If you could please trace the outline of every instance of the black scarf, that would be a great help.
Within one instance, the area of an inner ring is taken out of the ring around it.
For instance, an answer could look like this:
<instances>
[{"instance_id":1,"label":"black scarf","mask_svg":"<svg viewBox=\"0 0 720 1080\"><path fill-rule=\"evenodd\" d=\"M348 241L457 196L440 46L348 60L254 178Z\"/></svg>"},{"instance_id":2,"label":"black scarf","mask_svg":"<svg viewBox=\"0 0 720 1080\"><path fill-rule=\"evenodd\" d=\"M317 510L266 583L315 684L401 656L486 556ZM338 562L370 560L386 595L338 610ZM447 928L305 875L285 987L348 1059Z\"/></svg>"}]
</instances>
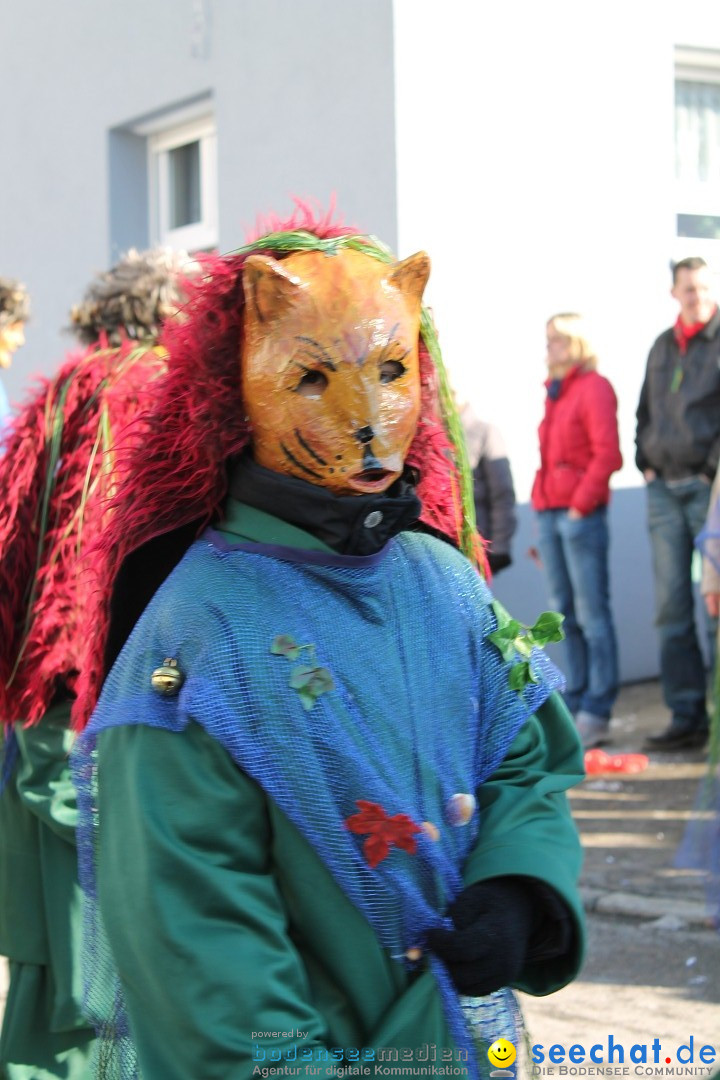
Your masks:
<instances>
[{"instance_id":1,"label":"black scarf","mask_svg":"<svg viewBox=\"0 0 720 1080\"><path fill-rule=\"evenodd\" d=\"M341 554L372 555L381 549L394 535L415 525L421 513L421 504L411 482L412 474L397 480L386 491L365 495L336 495L323 487L261 467L246 455L236 463L230 475L229 493L234 498L308 532Z\"/></svg>"}]
</instances>

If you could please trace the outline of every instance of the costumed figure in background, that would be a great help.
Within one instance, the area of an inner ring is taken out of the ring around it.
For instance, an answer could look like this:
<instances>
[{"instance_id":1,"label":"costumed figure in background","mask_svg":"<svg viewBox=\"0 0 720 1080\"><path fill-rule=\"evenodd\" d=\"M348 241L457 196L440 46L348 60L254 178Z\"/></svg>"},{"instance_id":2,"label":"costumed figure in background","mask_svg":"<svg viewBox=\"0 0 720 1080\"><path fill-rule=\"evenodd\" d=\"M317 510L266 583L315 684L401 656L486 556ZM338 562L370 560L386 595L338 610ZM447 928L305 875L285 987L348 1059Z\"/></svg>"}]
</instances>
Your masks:
<instances>
[{"instance_id":1,"label":"costumed figure in background","mask_svg":"<svg viewBox=\"0 0 720 1080\"><path fill-rule=\"evenodd\" d=\"M111 598L95 620L104 654L85 668L77 706L80 721L96 699L103 666L111 667L92 717L73 751L80 810L81 871L87 900L88 1000L102 1041L102 1077L135 1077L135 1051L143 1080L246 1080L265 1066L324 1076L359 1060L367 1067L404 1047L407 1076L422 1072L422 1059L467 1061L471 1077L489 1070L487 1055L472 1048L516 1033L512 986L547 994L575 977L582 954L582 916L576 886L581 851L563 792L582 777L582 757L571 719L554 688L561 678L539 650L515 655L518 624L500 625L476 560L469 469L455 466L453 443L462 444L430 317L420 304L430 265L424 253L396 263L384 245L299 209L295 218L226 257L210 260L186 307L187 320L166 330L170 368L102 544L101 594ZM550 617L535 626L536 641L555 634ZM114 991L107 975L114 964L120 977ZM438 381L452 440L438 406Z\"/></svg>"},{"instance_id":2,"label":"costumed figure in background","mask_svg":"<svg viewBox=\"0 0 720 1080\"><path fill-rule=\"evenodd\" d=\"M515 508L516 502L512 472L504 441L498 427L477 417L469 404L465 403L458 412L462 423L473 480L474 502L477 529L487 545L487 559L493 575L512 564L512 539L517 527Z\"/></svg>"},{"instance_id":3,"label":"costumed figure in background","mask_svg":"<svg viewBox=\"0 0 720 1080\"><path fill-rule=\"evenodd\" d=\"M0 369L6 370L11 366L14 352L25 343L24 328L30 314L29 298L24 285L16 280L0 277ZM7 394L2 382L0 380L0 433L6 423L10 413L10 408Z\"/></svg>"},{"instance_id":4,"label":"costumed figure in background","mask_svg":"<svg viewBox=\"0 0 720 1080\"><path fill-rule=\"evenodd\" d=\"M74 331L86 349L70 356L53 379L43 379L12 420L6 435L6 453L0 464L0 716L5 726L0 809L0 953L10 959L10 984L0 1042L0 1077L10 1080L78 1079L93 1076L88 1060L94 1033L82 1015L80 962L81 910L75 841L76 799L69 766L71 702L92 631L83 618L92 588L91 576L83 570L82 556L107 523L106 502L114 487L113 439L149 405L157 378L165 372L165 354L157 345L159 327L181 303L178 274L183 258L169 252L129 253L111 270L98 277L71 316Z\"/></svg>"}]
</instances>

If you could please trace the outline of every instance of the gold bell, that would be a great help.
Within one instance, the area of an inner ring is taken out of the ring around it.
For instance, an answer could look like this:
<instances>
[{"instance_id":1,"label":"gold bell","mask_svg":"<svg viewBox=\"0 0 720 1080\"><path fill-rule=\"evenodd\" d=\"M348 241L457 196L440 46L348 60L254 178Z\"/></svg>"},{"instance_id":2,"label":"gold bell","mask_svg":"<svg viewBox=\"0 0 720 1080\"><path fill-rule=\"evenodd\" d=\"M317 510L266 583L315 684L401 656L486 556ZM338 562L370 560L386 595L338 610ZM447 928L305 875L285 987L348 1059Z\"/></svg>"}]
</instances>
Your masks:
<instances>
[{"instance_id":1,"label":"gold bell","mask_svg":"<svg viewBox=\"0 0 720 1080\"><path fill-rule=\"evenodd\" d=\"M178 693L184 681L184 675L179 670L177 664L177 660L173 658L165 658L162 665L154 670L151 676L151 684L153 689L158 693L164 696L173 696Z\"/></svg>"}]
</instances>

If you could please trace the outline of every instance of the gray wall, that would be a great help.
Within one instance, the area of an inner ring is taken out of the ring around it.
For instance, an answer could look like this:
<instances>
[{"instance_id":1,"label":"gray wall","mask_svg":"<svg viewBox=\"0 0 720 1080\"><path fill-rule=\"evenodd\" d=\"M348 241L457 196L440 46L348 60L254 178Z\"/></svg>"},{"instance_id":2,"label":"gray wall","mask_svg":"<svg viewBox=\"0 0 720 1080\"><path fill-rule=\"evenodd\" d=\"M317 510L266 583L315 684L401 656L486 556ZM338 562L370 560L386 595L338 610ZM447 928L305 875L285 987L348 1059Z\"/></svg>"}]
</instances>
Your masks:
<instances>
[{"instance_id":1,"label":"gray wall","mask_svg":"<svg viewBox=\"0 0 720 1080\"><path fill-rule=\"evenodd\" d=\"M327 205L333 192L345 220L396 245L396 215L392 0L127 0L25 0L13 7L0 69L0 98L3 102L3 161L0 177L0 274L22 278L31 290L34 312L24 347L4 381L12 400L22 393L32 373L53 370L73 340L59 332L91 277L116 258L119 237L125 246L147 244L147 224L136 187L145 181L139 159L143 148L125 131L132 122L202 95L212 95L217 123L220 250L237 248L259 213L275 211L285 216L292 210L292 195L313 198Z\"/></svg>"},{"instance_id":2,"label":"gray wall","mask_svg":"<svg viewBox=\"0 0 720 1080\"><path fill-rule=\"evenodd\" d=\"M654 598L651 551L646 524L646 495L643 487L614 489L609 511L611 600L617 630L621 681L625 683L654 678L658 672L658 647L654 621ZM493 590L504 605L523 623L532 624L539 613L549 607L548 593L545 575L526 554L529 547L537 544L535 516L528 504L518 507L518 530L513 541L513 565L498 575L493 583ZM548 648L549 654L559 666L563 665L562 645ZM698 627L705 627L701 601L698 597L697 611ZM705 633L700 633L701 646L707 651Z\"/></svg>"}]
</instances>

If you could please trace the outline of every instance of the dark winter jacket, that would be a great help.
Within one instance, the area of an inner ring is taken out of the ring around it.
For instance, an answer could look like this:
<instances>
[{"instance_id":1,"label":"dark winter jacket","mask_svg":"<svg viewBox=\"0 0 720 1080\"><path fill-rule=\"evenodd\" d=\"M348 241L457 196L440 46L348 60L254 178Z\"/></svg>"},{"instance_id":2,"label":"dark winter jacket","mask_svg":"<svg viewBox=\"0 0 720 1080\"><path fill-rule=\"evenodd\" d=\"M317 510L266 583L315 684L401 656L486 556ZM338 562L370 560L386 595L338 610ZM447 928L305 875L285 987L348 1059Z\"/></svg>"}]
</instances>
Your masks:
<instances>
[{"instance_id":1,"label":"dark winter jacket","mask_svg":"<svg viewBox=\"0 0 720 1080\"><path fill-rule=\"evenodd\" d=\"M672 480L700 474L714 479L720 456L720 310L716 312L705 328L689 341L687 355L681 356L671 327L660 335L651 349L637 412L636 447L636 464L641 471L652 469L665 480Z\"/></svg>"},{"instance_id":2,"label":"dark winter jacket","mask_svg":"<svg viewBox=\"0 0 720 1080\"><path fill-rule=\"evenodd\" d=\"M504 442L498 429L493 425L477 418L467 404L460 412L465 434L469 460L473 473L474 498L477 527L480 534L488 543L488 557L493 573L511 564L511 541L517 526L515 510L515 493L511 469Z\"/></svg>"},{"instance_id":3,"label":"dark winter jacket","mask_svg":"<svg viewBox=\"0 0 720 1080\"><path fill-rule=\"evenodd\" d=\"M547 397L544 417L539 429L541 465L536 475L532 493L532 505L537 510L574 508L585 516L609 502L609 477L622 466L617 423L617 400L610 382L595 371L587 371L576 365L561 381L557 398Z\"/></svg>"}]
</instances>

